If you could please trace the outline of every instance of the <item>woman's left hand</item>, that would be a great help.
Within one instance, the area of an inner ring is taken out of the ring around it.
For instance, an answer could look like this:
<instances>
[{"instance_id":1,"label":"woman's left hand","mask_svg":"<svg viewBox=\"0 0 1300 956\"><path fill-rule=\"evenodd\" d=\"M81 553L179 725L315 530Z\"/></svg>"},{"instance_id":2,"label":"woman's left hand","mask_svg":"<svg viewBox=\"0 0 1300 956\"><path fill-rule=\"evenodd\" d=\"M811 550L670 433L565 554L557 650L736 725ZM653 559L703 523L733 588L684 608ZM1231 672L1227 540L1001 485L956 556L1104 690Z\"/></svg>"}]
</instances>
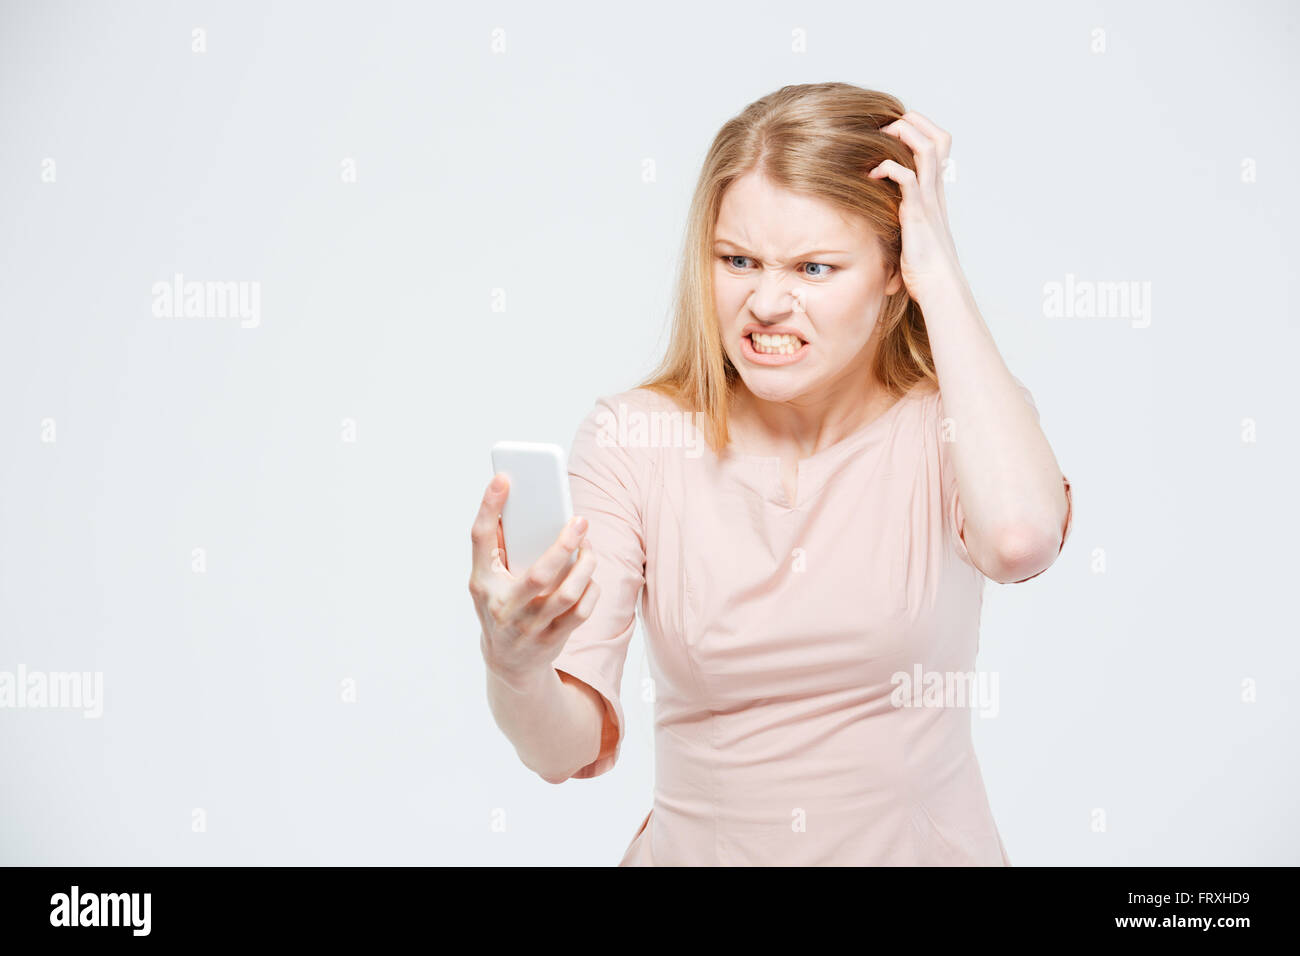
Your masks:
<instances>
[{"instance_id":1,"label":"woman's left hand","mask_svg":"<svg viewBox=\"0 0 1300 956\"><path fill-rule=\"evenodd\" d=\"M910 111L880 130L898 138L914 151L917 172L893 160L885 160L867 175L871 178L891 178L901 189L900 222L902 235L901 270L903 281L912 298L921 302L937 290L964 282L948 220L942 180L944 164L950 152L951 136L922 115Z\"/></svg>"}]
</instances>

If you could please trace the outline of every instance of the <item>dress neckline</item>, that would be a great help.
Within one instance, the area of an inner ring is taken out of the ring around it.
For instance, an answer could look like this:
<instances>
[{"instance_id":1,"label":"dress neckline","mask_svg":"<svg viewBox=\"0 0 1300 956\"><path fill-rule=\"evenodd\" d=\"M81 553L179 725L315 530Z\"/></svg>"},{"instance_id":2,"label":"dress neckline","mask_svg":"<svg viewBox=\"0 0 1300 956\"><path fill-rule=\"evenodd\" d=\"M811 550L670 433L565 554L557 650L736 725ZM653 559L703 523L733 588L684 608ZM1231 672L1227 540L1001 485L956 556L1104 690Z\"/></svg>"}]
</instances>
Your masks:
<instances>
[{"instance_id":1,"label":"dress neckline","mask_svg":"<svg viewBox=\"0 0 1300 956\"><path fill-rule=\"evenodd\" d=\"M888 430L899 416L905 405L919 399L915 386L877 417L851 434L811 456L799 460L796 465L796 502L789 501L781 476L781 457L736 453L728 445L721 459L732 468L741 468L739 475L749 470L751 476L740 479L771 503L790 511L802 510L814 501L834 464L842 461Z\"/></svg>"}]
</instances>

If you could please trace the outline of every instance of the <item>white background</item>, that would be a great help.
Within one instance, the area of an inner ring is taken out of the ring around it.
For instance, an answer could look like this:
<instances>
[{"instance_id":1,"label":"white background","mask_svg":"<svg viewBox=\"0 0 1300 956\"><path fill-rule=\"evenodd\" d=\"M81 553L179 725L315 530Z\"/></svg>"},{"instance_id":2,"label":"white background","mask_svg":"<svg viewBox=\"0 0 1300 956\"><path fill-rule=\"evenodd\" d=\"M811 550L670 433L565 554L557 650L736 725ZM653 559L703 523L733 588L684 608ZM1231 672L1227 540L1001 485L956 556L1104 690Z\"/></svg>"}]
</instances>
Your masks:
<instances>
[{"instance_id":1,"label":"white background","mask_svg":"<svg viewBox=\"0 0 1300 956\"><path fill-rule=\"evenodd\" d=\"M279 863L615 864L651 803L653 709L638 696L647 667L639 633L623 675L628 734L618 767L600 778L548 785L523 767L487 710L469 579L469 526L490 474L488 447L501 438L568 443L597 396L632 387L660 355L688 201L705 151L720 125L754 99L788 83L842 80L891 92L953 134L957 180L947 186L952 224L965 270L1009 367L1030 389L1075 498L1075 529L1056 566L1027 585L987 585L979 668L999 672L1000 716L973 724L993 813L1013 864L1297 864L1296 388L1297 10L1289 3L780 3L609 5L4 3L0 41L0 669L103 671L103 718L60 710L0 710L0 862L26 864ZM260 281L262 320L155 318L150 288L180 272L188 279ZM1046 318L1043 285L1076 279L1151 282L1152 320ZM192 53L192 29L206 29L207 53ZM192 549L206 549L207 573L192 573ZM357 703L340 702L342 680L356 681ZM356 420L356 442L341 441L342 419ZM193 809L207 812L207 832L191 831ZM57 441L41 441L42 420L56 421Z\"/></svg>"}]
</instances>

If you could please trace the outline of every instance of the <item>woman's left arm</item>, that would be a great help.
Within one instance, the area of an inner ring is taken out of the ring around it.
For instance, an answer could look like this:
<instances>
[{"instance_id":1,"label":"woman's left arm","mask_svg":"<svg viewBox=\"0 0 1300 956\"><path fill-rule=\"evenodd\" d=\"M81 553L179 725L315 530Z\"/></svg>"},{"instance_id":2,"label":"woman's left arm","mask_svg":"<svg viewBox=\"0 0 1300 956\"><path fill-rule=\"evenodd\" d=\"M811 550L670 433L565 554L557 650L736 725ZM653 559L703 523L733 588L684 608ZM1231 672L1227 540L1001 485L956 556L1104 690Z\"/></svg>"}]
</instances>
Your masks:
<instances>
[{"instance_id":1,"label":"woman's left arm","mask_svg":"<svg viewBox=\"0 0 1300 956\"><path fill-rule=\"evenodd\" d=\"M1036 575L1052 564L1061 549L1068 506L1063 475L1036 416L1005 364L984 321L958 261L947 218L941 171L950 148L951 137L920 114L910 112L882 129L908 145L915 155L916 172L890 159L883 162L867 175L892 179L901 187L902 270L904 285L923 313L952 442L950 455L965 518L963 538L971 559L996 582L1017 582Z\"/></svg>"}]
</instances>

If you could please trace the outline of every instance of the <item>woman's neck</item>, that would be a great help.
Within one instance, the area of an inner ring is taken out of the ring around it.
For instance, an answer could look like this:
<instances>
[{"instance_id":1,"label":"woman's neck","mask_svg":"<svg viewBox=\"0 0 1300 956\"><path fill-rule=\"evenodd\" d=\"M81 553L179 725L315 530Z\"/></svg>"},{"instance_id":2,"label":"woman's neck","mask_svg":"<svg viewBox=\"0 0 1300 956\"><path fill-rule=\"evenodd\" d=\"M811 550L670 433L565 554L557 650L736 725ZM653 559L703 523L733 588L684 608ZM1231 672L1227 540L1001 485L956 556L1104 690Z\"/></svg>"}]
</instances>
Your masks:
<instances>
[{"instance_id":1,"label":"woman's neck","mask_svg":"<svg viewBox=\"0 0 1300 956\"><path fill-rule=\"evenodd\" d=\"M729 417L732 446L741 454L800 459L812 456L861 430L893 406L898 399L871 377L864 376L861 384L836 387L819 396L800 396L790 401L769 401L758 398L742 382L738 382Z\"/></svg>"}]
</instances>

